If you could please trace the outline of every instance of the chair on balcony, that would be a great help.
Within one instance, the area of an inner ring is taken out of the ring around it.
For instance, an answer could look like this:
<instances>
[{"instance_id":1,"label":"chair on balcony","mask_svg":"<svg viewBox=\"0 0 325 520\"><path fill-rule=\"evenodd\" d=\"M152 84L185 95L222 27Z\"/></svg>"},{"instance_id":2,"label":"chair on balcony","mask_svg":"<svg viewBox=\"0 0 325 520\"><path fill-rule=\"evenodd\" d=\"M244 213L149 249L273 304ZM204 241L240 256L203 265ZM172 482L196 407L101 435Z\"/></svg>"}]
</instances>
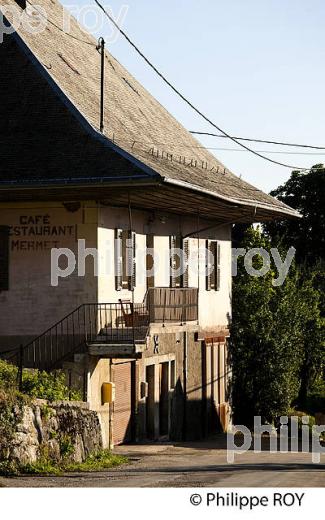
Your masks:
<instances>
[{"instance_id":1,"label":"chair on balcony","mask_svg":"<svg viewBox=\"0 0 325 520\"><path fill-rule=\"evenodd\" d=\"M149 313L144 310L146 309L140 309L144 311L140 313L139 311L134 309L134 304L129 300L125 300L119 299L121 306L122 315L124 323L126 327L139 327L144 326L149 324Z\"/></svg>"}]
</instances>

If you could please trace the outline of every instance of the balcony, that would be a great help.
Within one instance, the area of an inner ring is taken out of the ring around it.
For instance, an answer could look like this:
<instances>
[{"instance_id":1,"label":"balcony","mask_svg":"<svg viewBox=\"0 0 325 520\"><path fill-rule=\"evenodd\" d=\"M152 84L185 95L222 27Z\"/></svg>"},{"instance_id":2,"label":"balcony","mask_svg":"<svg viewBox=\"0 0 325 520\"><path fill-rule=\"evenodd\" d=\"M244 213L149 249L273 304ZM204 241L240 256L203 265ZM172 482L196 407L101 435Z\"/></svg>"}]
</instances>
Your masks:
<instances>
[{"instance_id":1,"label":"balcony","mask_svg":"<svg viewBox=\"0 0 325 520\"><path fill-rule=\"evenodd\" d=\"M145 348L147 335L152 324L182 324L198 321L198 290L194 288L173 289L156 287L148 290L143 303L133 303L129 300L122 300L117 304L98 304L98 323L97 327L99 331L96 337L91 338L89 344L89 352L94 355L108 355L113 358L115 354L134 355L140 354Z\"/></svg>"},{"instance_id":2,"label":"balcony","mask_svg":"<svg viewBox=\"0 0 325 520\"><path fill-rule=\"evenodd\" d=\"M170 288L156 287L148 290L142 303L133 303L128 300L121 300L117 303L98 303L82 305L66 316L28 344L10 353L8 359L20 366L50 370L61 367L64 361L71 360L76 353L87 352L91 355L107 357L139 357L146 347L146 341L151 325L183 324L198 321L198 288Z\"/></svg>"}]
</instances>

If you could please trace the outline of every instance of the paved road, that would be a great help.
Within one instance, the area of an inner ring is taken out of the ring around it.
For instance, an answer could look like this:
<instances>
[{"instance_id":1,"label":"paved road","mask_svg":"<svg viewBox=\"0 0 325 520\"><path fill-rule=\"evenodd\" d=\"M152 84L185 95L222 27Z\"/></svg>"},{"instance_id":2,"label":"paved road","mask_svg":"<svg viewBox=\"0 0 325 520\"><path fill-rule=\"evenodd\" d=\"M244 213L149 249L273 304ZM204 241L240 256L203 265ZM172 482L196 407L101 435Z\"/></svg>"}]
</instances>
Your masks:
<instances>
[{"instance_id":1,"label":"paved road","mask_svg":"<svg viewBox=\"0 0 325 520\"><path fill-rule=\"evenodd\" d=\"M208 443L189 443L181 445L159 444L138 446L121 446L116 449L117 453L128 455L131 461L127 464L112 470L98 473L76 474L70 474L60 477L22 477L9 479L0 477L0 486L11 487L252 487L325 487L325 455L321 455L321 464L312 464L311 454L293 453L283 454L279 453L271 454L265 451L259 454L250 451L242 455L237 455L233 464L228 464L226 458L226 450L213 440Z\"/></svg>"}]
</instances>

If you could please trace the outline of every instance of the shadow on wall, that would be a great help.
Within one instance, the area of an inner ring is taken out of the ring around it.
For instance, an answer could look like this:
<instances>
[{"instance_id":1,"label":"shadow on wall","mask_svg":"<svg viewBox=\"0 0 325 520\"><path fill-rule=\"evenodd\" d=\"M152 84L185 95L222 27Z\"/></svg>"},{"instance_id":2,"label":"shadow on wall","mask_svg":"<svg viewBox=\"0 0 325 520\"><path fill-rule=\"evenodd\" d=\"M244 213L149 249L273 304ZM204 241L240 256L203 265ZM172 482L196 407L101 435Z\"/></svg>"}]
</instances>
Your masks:
<instances>
[{"instance_id":1,"label":"shadow on wall","mask_svg":"<svg viewBox=\"0 0 325 520\"><path fill-rule=\"evenodd\" d=\"M156 442L160 440L168 440L177 442L190 441L200 441L208 436L222 432L222 428L216 408L211 399L208 400L204 398L200 400L187 398L185 406L184 390L180 379L178 379L169 401L169 408L167 421L169 425L169 435L165 428L166 420L162 415L165 409L160 402L148 403L148 401L139 402L135 414L131 418L126 432L136 432L136 436L126 436L122 443L138 441L149 441ZM117 419L115 417L113 424ZM133 420L136 424L132 424Z\"/></svg>"}]
</instances>

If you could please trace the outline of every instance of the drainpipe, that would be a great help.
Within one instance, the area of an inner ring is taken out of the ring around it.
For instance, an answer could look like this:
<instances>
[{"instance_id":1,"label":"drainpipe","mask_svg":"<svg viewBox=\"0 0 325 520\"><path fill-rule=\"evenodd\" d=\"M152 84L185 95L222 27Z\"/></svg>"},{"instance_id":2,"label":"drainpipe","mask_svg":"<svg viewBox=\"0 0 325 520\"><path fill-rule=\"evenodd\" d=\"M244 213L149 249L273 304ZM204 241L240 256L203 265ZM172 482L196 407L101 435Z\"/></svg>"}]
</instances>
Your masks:
<instances>
[{"instance_id":1,"label":"drainpipe","mask_svg":"<svg viewBox=\"0 0 325 520\"><path fill-rule=\"evenodd\" d=\"M100 96L100 132L103 133L104 129L104 91L105 59L105 42L103 38L99 38L98 43L96 48L99 53L100 53L101 57L101 75Z\"/></svg>"},{"instance_id":2,"label":"drainpipe","mask_svg":"<svg viewBox=\"0 0 325 520\"><path fill-rule=\"evenodd\" d=\"M114 448L113 437L113 403L110 403L109 406L109 450L111 450ZM109 360L109 378L112 383L112 362L113 361Z\"/></svg>"},{"instance_id":3,"label":"drainpipe","mask_svg":"<svg viewBox=\"0 0 325 520\"><path fill-rule=\"evenodd\" d=\"M187 389L188 367L188 350L187 333L186 330L183 334L183 422L182 433L183 441L187 440L186 439L187 419Z\"/></svg>"}]
</instances>

